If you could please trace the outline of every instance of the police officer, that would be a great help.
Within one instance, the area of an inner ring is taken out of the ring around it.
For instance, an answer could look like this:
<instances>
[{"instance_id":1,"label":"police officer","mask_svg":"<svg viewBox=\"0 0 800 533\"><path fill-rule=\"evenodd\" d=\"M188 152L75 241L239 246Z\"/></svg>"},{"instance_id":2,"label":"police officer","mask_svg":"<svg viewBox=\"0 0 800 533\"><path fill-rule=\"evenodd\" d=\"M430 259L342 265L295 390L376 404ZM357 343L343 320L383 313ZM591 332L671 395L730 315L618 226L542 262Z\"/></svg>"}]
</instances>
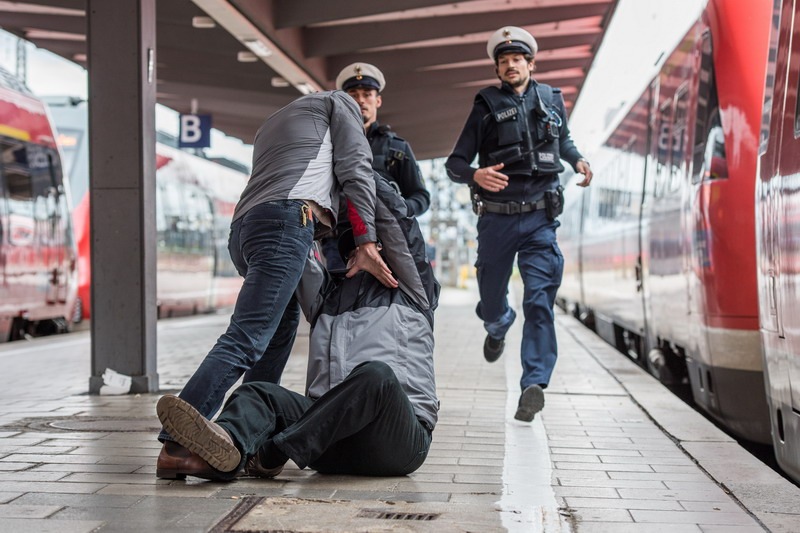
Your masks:
<instances>
[{"instance_id":1,"label":"police officer","mask_svg":"<svg viewBox=\"0 0 800 533\"><path fill-rule=\"evenodd\" d=\"M477 270L480 299L476 311L487 332L484 344L484 358L490 362L496 361L504 350L506 334L517 316L506 299L515 254L524 285L523 308L525 318L521 351L523 373L520 384L522 390L515 418L529 423L544 406L544 390L548 385L557 357L553 304L563 273L563 258L556 242L557 217L563 207L563 197L558 176L563 169L561 158L584 176L579 185L586 188L593 177L590 165L581 155L571 139L561 91L533 80L537 42L526 30L508 26L496 31L488 41L487 53L494 62L501 85L484 88L477 95L469 117L446 164L449 177L456 182L470 185L473 193L473 206L479 216ZM476 154L479 158L477 170L470 165Z\"/></svg>"},{"instance_id":2,"label":"police officer","mask_svg":"<svg viewBox=\"0 0 800 533\"><path fill-rule=\"evenodd\" d=\"M373 65L365 63L353 63L342 70L336 78L336 87L348 93L359 105L364 123L365 131L373 153L372 167L390 181L396 184L401 195L405 199L410 214L416 216L423 214L430 207L430 196L425 187L421 173L410 146L407 141L397 136L388 125L380 125L377 119L378 110L382 104L381 93L386 85L384 76L380 70Z\"/></svg>"}]
</instances>

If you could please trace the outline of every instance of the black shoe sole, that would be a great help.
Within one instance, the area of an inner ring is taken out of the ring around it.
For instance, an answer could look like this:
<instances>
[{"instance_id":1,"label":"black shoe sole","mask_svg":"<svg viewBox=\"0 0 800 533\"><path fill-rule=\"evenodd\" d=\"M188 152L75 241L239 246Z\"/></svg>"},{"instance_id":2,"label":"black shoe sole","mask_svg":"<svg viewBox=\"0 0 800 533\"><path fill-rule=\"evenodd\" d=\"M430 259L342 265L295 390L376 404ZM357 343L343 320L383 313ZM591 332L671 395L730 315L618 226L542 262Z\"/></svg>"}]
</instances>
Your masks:
<instances>
[{"instance_id":1,"label":"black shoe sole","mask_svg":"<svg viewBox=\"0 0 800 533\"><path fill-rule=\"evenodd\" d=\"M544 407L545 401L543 389L537 385L531 385L524 390L520 398L518 408L515 414L514 419L526 422L531 422L537 413L541 411Z\"/></svg>"},{"instance_id":2,"label":"black shoe sole","mask_svg":"<svg viewBox=\"0 0 800 533\"><path fill-rule=\"evenodd\" d=\"M240 453L233 444L210 428L210 422L188 403L175 396L168 395L160 398L157 404L157 414L165 430L181 445L203 458L212 468L225 472L230 472L238 466L241 460Z\"/></svg>"},{"instance_id":3,"label":"black shoe sole","mask_svg":"<svg viewBox=\"0 0 800 533\"><path fill-rule=\"evenodd\" d=\"M502 355L504 351L505 343L504 339L500 341L500 345L498 349L492 350L489 346L489 338L491 337L487 336L484 343L483 350L484 357L487 362L492 363L497 361Z\"/></svg>"}]
</instances>

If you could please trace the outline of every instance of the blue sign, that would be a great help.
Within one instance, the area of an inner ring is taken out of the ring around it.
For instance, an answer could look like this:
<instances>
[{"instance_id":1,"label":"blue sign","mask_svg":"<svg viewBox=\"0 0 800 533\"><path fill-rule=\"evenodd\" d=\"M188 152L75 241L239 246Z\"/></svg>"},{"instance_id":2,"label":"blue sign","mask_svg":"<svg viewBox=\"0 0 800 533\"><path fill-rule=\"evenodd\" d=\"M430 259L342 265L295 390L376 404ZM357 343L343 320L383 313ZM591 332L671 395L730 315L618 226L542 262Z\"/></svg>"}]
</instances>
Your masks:
<instances>
[{"instance_id":1,"label":"blue sign","mask_svg":"<svg viewBox=\"0 0 800 533\"><path fill-rule=\"evenodd\" d=\"M180 114L180 129L178 146L181 148L206 148L210 147L210 135L212 124L211 115Z\"/></svg>"}]
</instances>

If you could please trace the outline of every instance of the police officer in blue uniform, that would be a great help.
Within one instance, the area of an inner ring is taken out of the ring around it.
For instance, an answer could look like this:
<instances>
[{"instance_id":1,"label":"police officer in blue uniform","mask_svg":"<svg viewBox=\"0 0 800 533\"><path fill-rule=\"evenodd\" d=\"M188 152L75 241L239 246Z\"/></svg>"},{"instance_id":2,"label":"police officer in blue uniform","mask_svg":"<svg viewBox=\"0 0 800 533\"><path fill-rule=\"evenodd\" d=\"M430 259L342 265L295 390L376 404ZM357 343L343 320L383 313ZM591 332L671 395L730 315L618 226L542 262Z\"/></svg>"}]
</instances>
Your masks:
<instances>
[{"instance_id":1,"label":"police officer in blue uniform","mask_svg":"<svg viewBox=\"0 0 800 533\"><path fill-rule=\"evenodd\" d=\"M355 99L361 110L365 131L373 153L372 168L397 186L401 195L405 199L410 215L418 216L427 211L430 205L430 196L424 184L422 176L409 143L394 133L388 125L380 125L377 119L378 110L382 104L381 93L386 85L384 76L380 70L373 65L365 63L353 63L342 70L336 80L336 87L346 92Z\"/></svg>"},{"instance_id":2,"label":"police officer in blue uniform","mask_svg":"<svg viewBox=\"0 0 800 533\"><path fill-rule=\"evenodd\" d=\"M483 348L485 359L491 363L500 358L505 346L505 336L517 316L506 300L515 255L524 285L522 305L525 318L521 348L523 374L520 383L522 391L515 418L529 423L544 406L544 390L548 385L557 357L553 304L562 279L563 258L556 242L557 217L563 208L563 196L558 176L563 170L562 159L584 176L578 186L587 187L593 178L590 165L581 155L571 139L561 91L532 79L538 43L526 30L508 26L496 31L488 41L487 52L495 64L500 87L487 87L478 93L467 121L446 164L449 177L456 182L470 185L473 195L473 207L478 215L478 254L476 264L480 297L476 311L487 332ZM470 167L477 154L479 168Z\"/></svg>"}]
</instances>

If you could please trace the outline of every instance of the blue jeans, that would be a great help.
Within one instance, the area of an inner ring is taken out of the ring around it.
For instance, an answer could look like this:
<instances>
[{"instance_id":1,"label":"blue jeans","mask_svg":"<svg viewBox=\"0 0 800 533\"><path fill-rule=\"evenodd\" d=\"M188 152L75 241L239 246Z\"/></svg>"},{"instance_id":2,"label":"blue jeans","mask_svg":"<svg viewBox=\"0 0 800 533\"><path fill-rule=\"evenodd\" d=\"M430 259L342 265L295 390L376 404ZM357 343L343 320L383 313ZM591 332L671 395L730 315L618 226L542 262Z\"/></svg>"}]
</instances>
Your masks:
<instances>
[{"instance_id":1,"label":"blue jeans","mask_svg":"<svg viewBox=\"0 0 800 533\"><path fill-rule=\"evenodd\" d=\"M561 283L563 271L563 257L556 241L556 230L559 225L558 221L548 221L544 209L516 215L488 213L481 216L478 223L478 255L476 263L480 300L476 310L488 334L496 338L503 338L517 316L509 306L507 298L509 280L512 273L514 257L518 254L518 265L524 286L522 306L525 318L521 348L521 356L523 372L520 384L522 389L533 384L547 387L557 358L557 345L555 332L553 308L557 291Z\"/></svg>"},{"instance_id":2,"label":"blue jeans","mask_svg":"<svg viewBox=\"0 0 800 533\"><path fill-rule=\"evenodd\" d=\"M211 418L219 409L227 392L242 374L251 370L266 352L266 358L257 368L258 378L278 382L289 355L299 321L300 310L294 295L312 244L314 232L313 221L302 222L301 208L304 204L296 199L262 203L252 208L242 217L232 223L229 244L229 252L238 272L245 278L227 330L218 340L179 395L207 418ZM170 440L168 434L162 431L159 440ZM280 349L267 350L273 340Z\"/></svg>"}]
</instances>

